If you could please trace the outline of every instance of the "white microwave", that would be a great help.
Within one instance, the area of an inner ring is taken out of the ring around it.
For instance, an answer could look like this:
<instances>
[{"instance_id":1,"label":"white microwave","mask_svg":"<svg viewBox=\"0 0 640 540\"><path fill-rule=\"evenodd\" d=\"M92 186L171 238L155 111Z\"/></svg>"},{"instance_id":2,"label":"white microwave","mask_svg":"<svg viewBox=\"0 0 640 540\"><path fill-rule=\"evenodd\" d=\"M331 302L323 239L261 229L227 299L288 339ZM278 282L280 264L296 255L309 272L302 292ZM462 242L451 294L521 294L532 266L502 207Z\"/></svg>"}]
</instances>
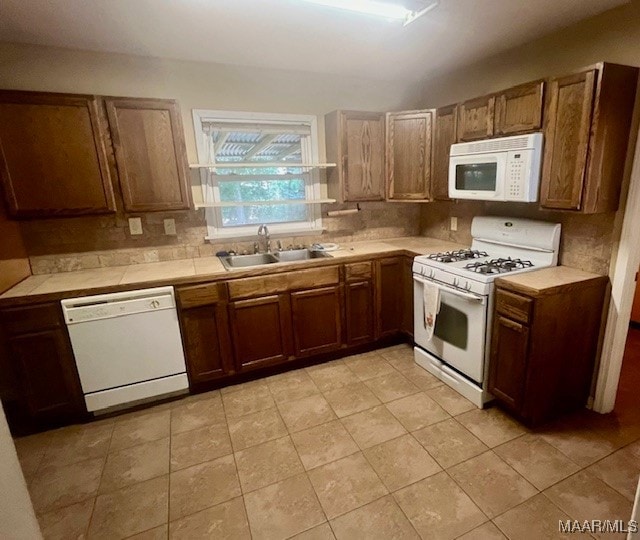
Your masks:
<instances>
[{"instance_id":1,"label":"white microwave","mask_svg":"<svg viewBox=\"0 0 640 540\"><path fill-rule=\"evenodd\" d=\"M473 142L453 144L450 151L449 174L449 197L456 199L464 199L497 201L534 202L538 199L543 141L543 133L536 133L527 135L499 138Z\"/></svg>"}]
</instances>

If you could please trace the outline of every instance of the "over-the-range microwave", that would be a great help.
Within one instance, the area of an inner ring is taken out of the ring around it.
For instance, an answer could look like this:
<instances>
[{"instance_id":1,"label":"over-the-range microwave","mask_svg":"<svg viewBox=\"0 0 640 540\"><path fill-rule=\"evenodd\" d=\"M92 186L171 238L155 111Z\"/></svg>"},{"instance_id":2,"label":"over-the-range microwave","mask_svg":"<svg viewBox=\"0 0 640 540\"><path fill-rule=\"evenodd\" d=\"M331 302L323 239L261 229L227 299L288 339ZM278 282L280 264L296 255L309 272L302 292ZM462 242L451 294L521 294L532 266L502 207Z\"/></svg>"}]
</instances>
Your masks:
<instances>
[{"instance_id":1,"label":"over-the-range microwave","mask_svg":"<svg viewBox=\"0 0 640 540\"><path fill-rule=\"evenodd\" d=\"M543 140L543 133L535 133L527 135L513 136L451 145L449 168L449 197L456 199L466 199L496 201L537 202L539 186Z\"/></svg>"}]
</instances>

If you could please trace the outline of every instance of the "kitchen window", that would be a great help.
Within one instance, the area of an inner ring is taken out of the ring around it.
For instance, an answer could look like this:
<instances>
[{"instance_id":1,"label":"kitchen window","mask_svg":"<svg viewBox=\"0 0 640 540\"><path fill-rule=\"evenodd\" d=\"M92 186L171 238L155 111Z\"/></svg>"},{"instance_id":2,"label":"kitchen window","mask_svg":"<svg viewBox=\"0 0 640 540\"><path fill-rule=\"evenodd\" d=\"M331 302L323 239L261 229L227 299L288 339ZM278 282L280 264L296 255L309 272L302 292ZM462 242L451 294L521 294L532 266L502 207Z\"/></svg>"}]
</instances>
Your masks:
<instances>
[{"instance_id":1,"label":"kitchen window","mask_svg":"<svg viewBox=\"0 0 640 540\"><path fill-rule=\"evenodd\" d=\"M253 237L259 225L266 222L272 234L295 234L316 233L322 231L320 211L320 181L318 167L317 120L315 116L194 110L193 114L196 133L204 203L209 239Z\"/></svg>"}]
</instances>

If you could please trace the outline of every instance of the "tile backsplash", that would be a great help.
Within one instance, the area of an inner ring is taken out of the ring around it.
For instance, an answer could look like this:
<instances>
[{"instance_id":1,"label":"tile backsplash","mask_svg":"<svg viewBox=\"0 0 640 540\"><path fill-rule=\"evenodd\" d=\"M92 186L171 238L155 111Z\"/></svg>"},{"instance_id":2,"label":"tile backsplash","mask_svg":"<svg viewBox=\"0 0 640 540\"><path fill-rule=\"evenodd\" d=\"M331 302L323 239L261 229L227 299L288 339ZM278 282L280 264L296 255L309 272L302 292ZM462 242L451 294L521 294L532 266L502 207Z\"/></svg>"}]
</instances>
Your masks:
<instances>
[{"instance_id":1,"label":"tile backsplash","mask_svg":"<svg viewBox=\"0 0 640 540\"><path fill-rule=\"evenodd\" d=\"M144 235L130 236L127 219L119 215L26 221L21 223L22 233L34 275L151 262L211 256L223 249L233 249L239 252L252 250L254 239L244 239L237 241L205 242L206 226L203 209L198 211L141 214ZM282 245L296 244L308 245L314 242L330 242L345 243L355 241L418 235L420 226L420 204L393 204L381 203L360 203L361 211L356 214L337 217L327 217L327 211L353 207L354 205L322 205L323 225L326 229L320 236L281 237ZM175 219L176 235L165 235L163 220L168 218Z\"/></svg>"},{"instance_id":2,"label":"tile backsplash","mask_svg":"<svg viewBox=\"0 0 640 540\"><path fill-rule=\"evenodd\" d=\"M471 221L475 215L488 215L516 217L562 223L562 228L559 263L565 265L604 275L608 274L613 248L616 213L588 215L574 213L541 211L536 204L504 203L495 203L472 201L457 201L455 202L438 202L423 206L421 217L420 235L432 237L468 245L471 241ZM450 217L458 217L458 231L450 231Z\"/></svg>"}]
</instances>

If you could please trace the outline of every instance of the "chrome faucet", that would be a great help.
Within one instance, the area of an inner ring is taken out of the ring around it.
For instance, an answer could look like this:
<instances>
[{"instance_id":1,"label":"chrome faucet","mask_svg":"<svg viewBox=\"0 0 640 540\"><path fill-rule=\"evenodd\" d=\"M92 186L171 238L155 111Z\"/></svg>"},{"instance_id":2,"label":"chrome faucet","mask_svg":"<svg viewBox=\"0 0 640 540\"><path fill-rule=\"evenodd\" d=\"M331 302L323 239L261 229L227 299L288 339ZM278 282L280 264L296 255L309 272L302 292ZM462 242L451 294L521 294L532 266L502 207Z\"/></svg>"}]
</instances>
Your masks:
<instances>
[{"instance_id":1,"label":"chrome faucet","mask_svg":"<svg viewBox=\"0 0 640 540\"><path fill-rule=\"evenodd\" d=\"M264 244L264 251L267 253L271 253L270 236L268 228L266 224L261 224L258 229L258 242Z\"/></svg>"}]
</instances>

